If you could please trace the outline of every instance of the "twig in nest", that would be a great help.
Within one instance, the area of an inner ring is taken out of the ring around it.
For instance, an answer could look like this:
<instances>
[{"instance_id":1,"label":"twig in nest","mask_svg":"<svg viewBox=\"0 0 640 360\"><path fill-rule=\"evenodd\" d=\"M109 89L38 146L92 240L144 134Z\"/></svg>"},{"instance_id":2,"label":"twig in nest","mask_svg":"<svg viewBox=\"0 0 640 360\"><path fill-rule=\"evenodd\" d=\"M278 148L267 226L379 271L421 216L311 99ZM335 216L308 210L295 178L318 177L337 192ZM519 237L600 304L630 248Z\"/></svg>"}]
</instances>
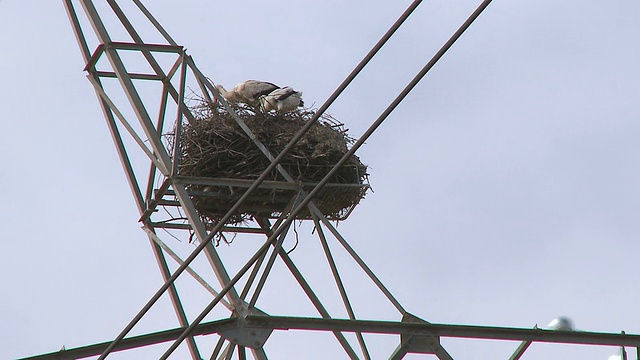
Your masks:
<instances>
[{"instance_id":1,"label":"twig in nest","mask_svg":"<svg viewBox=\"0 0 640 360\"><path fill-rule=\"evenodd\" d=\"M290 250L286 252L287 255L294 251L297 247L299 243L299 235L297 231L295 221L293 223L293 230L295 235L295 239L296 241L294 245Z\"/></svg>"}]
</instances>

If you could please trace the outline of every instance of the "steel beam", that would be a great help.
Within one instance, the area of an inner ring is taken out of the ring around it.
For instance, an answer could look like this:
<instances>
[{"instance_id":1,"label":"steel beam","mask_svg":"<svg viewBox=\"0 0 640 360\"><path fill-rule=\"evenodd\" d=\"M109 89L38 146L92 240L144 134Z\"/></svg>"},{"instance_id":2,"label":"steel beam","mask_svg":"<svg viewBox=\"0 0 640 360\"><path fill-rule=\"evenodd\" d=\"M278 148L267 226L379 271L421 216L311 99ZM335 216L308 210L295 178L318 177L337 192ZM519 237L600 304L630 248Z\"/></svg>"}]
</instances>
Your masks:
<instances>
[{"instance_id":1,"label":"steel beam","mask_svg":"<svg viewBox=\"0 0 640 360\"><path fill-rule=\"evenodd\" d=\"M223 178L193 177L181 176L176 176L172 178L176 184L192 184L218 186L232 186L244 188L249 188L254 182L254 180ZM293 190L298 190L303 187L314 187L319 183L309 182L285 181L265 180L257 188L264 189ZM325 187L339 187L354 188L369 187L368 185L354 184L327 183Z\"/></svg>"},{"instance_id":2,"label":"steel beam","mask_svg":"<svg viewBox=\"0 0 640 360\"><path fill-rule=\"evenodd\" d=\"M281 248L277 250L285 264L296 279L303 290L323 319L331 319L330 315L310 286L295 265L287 253ZM359 358L341 331L335 330L331 330L347 354L352 359L357 359Z\"/></svg>"},{"instance_id":3,"label":"steel beam","mask_svg":"<svg viewBox=\"0 0 640 360\"><path fill-rule=\"evenodd\" d=\"M129 73L130 78L134 80L144 80L159 81L163 81L164 77L157 75L153 74L135 73ZM116 78L118 77L115 72L94 70L93 72L99 77L112 78Z\"/></svg>"},{"instance_id":4,"label":"steel beam","mask_svg":"<svg viewBox=\"0 0 640 360\"><path fill-rule=\"evenodd\" d=\"M329 265L337 287L350 320L355 320L356 316L348 296L347 292L332 254L327 240L322 229L318 216L312 216L317 233L325 254L327 261ZM365 360L371 359L365 340L360 332L356 332L356 336L364 356Z\"/></svg>"},{"instance_id":5,"label":"steel beam","mask_svg":"<svg viewBox=\"0 0 640 360\"><path fill-rule=\"evenodd\" d=\"M527 340L521 342L514 352L509 358L509 360L518 360L521 358L532 343L532 341L528 340ZM537 325L532 329L538 329Z\"/></svg>"},{"instance_id":6,"label":"steel beam","mask_svg":"<svg viewBox=\"0 0 640 360\"><path fill-rule=\"evenodd\" d=\"M183 260L165 243L164 243L152 229L145 227L143 229L147 234L151 240L152 240L173 259L179 265L183 264ZM187 267L186 271L211 294L215 297L219 295L217 291L193 269L191 267ZM220 301L229 311L233 311L233 307L225 300ZM170 274L166 277L169 278Z\"/></svg>"},{"instance_id":7,"label":"steel beam","mask_svg":"<svg viewBox=\"0 0 640 360\"><path fill-rule=\"evenodd\" d=\"M361 268L387 298L402 315L406 314L407 312L401 304L386 287L382 282L362 259L346 240L330 222L323 216L318 218L329 230Z\"/></svg>"},{"instance_id":8,"label":"steel beam","mask_svg":"<svg viewBox=\"0 0 640 360\"><path fill-rule=\"evenodd\" d=\"M547 343L559 343L589 345L616 346L640 346L640 334L628 334L579 331L558 331L554 330L504 327L424 323L413 323L382 321L338 319L304 318L267 316L269 317L249 316L244 319L246 326L271 328L275 330L316 330L354 332L359 331L364 333L422 335L428 335L455 338L542 342Z\"/></svg>"},{"instance_id":9,"label":"steel beam","mask_svg":"<svg viewBox=\"0 0 640 360\"><path fill-rule=\"evenodd\" d=\"M313 305L321 316L326 319L330 319L331 317L329 313L302 274L295 265L287 253L280 247L274 246L274 255L277 253L288 268ZM358 359L357 355L347 340L341 332L333 331L334 335L347 354L352 359Z\"/></svg>"},{"instance_id":10,"label":"steel beam","mask_svg":"<svg viewBox=\"0 0 640 360\"><path fill-rule=\"evenodd\" d=\"M167 291L171 299L174 310L180 326L187 326L189 323L181 300L174 283L174 285ZM160 246L152 240L152 234L155 236L150 230L149 235L150 244L154 253L158 266L161 272L163 281L169 278L171 274L164 255ZM190 337L187 341L187 346L193 360L200 360L201 358L197 345L193 337Z\"/></svg>"},{"instance_id":11,"label":"steel beam","mask_svg":"<svg viewBox=\"0 0 640 360\"><path fill-rule=\"evenodd\" d=\"M263 261L266 256L266 252L257 260L254 266L252 271L248 277L243 289L241 293L241 297L244 301L248 295L261 267ZM270 223L269 219L263 218L259 218L255 220L261 227L261 232L268 237L273 228ZM291 209L294 203L295 199L292 199L286 210L286 214L285 211L276 222L274 226L278 226L286 219L286 215Z\"/></svg>"},{"instance_id":12,"label":"steel beam","mask_svg":"<svg viewBox=\"0 0 640 360\"><path fill-rule=\"evenodd\" d=\"M167 42L172 45L177 46L177 44L171 37L168 33L159 23L146 8L139 0L133 0L133 1L152 24L155 26L159 33L161 33Z\"/></svg>"},{"instance_id":13,"label":"steel beam","mask_svg":"<svg viewBox=\"0 0 640 360\"><path fill-rule=\"evenodd\" d=\"M91 55L86 39L83 32L75 9L71 0L64 0L65 8L75 36L83 58L85 62L85 64L89 62Z\"/></svg>"},{"instance_id":14,"label":"steel beam","mask_svg":"<svg viewBox=\"0 0 640 360\"><path fill-rule=\"evenodd\" d=\"M583 345L619 346L640 347L640 335L636 334L607 333L579 331L560 331L540 329L480 326L428 323L414 323L383 321L339 319L308 318L292 317L248 315L242 319L232 318L198 324L191 333L194 336L210 335L241 326L278 330L303 330L353 332L396 335L426 335L453 338L458 338L556 343ZM175 328L169 330L125 338L113 350L119 351L172 341L178 338L185 328ZM51 360L84 358L100 354L111 342L97 344L20 359L21 360Z\"/></svg>"}]
</instances>

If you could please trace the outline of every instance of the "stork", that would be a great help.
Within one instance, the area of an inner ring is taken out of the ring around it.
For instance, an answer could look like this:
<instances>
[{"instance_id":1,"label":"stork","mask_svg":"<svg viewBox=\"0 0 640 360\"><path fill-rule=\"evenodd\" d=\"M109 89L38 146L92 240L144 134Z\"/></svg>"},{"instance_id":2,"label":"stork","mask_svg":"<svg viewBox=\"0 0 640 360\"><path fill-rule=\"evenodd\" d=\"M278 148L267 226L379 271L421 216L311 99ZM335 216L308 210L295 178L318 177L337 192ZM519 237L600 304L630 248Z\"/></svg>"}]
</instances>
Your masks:
<instances>
[{"instance_id":1,"label":"stork","mask_svg":"<svg viewBox=\"0 0 640 360\"><path fill-rule=\"evenodd\" d=\"M575 329L573 323L571 319L565 316L561 316L559 317L554 319L548 324L548 328L552 330L567 331L574 331Z\"/></svg>"},{"instance_id":2,"label":"stork","mask_svg":"<svg viewBox=\"0 0 640 360\"><path fill-rule=\"evenodd\" d=\"M298 107L304 106L304 103L301 97L303 92L295 91L290 85L285 87L274 90L268 94L264 95L259 98L262 111L267 112L271 110L275 110L279 113L283 113L294 110Z\"/></svg>"},{"instance_id":3,"label":"stork","mask_svg":"<svg viewBox=\"0 0 640 360\"><path fill-rule=\"evenodd\" d=\"M231 91L227 91L222 85L217 85L216 88L227 101L236 103L241 102L254 106L258 106L260 97L268 94L280 88L280 87L272 83L254 80L247 80L235 86Z\"/></svg>"}]
</instances>

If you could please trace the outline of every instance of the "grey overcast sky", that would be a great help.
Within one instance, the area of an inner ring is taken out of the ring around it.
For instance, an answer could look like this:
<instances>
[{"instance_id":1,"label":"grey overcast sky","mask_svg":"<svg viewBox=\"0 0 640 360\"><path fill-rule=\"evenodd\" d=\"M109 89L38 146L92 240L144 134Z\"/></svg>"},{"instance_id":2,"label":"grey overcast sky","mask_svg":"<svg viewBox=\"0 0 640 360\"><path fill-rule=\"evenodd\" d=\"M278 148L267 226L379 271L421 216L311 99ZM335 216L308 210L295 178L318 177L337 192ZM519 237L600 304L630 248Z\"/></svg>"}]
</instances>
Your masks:
<instances>
[{"instance_id":1,"label":"grey overcast sky","mask_svg":"<svg viewBox=\"0 0 640 360\"><path fill-rule=\"evenodd\" d=\"M629 0L496 0L357 153L368 166L373 189L339 230L409 312L432 322L522 327L543 326L559 315L569 316L580 330L640 333L639 287L637 283L640 225L640 2ZM0 183L5 201L0 210L3 290L0 309L0 359L10 359L110 340L116 336L162 282L96 97L82 70L84 65L61 1L7 0L0 1L0 161ZM199 66L214 82L230 87L246 79L268 80L302 90L306 104L320 106L411 1L214 1L144 2L179 44L185 45ZM425 1L380 54L328 112L346 124L354 138L360 135L481 1ZM292 332L274 334L266 350L273 359L314 359L343 358L332 336L309 337ZM456 359L507 359L517 343L443 339L443 344ZM616 348L534 344L522 359L606 359ZM309 303L284 293L290 283L272 281L261 309L275 315L308 314ZM357 313L364 318L394 318L387 302L369 299L370 285L349 284ZM165 297L133 333L155 331L177 326L169 301ZM314 234L303 224L300 244L292 256L303 264L321 252ZM184 279L182 297L194 299L188 313L193 318L209 300L198 284ZM373 337L371 347L383 355L394 349L397 341ZM161 347L130 354L113 354L114 359L154 358ZM309 275L321 288L332 279L309 265ZM242 239L219 250L232 258L243 250ZM176 243L186 255L193 245Z\"/></svg>"}]
</instances>

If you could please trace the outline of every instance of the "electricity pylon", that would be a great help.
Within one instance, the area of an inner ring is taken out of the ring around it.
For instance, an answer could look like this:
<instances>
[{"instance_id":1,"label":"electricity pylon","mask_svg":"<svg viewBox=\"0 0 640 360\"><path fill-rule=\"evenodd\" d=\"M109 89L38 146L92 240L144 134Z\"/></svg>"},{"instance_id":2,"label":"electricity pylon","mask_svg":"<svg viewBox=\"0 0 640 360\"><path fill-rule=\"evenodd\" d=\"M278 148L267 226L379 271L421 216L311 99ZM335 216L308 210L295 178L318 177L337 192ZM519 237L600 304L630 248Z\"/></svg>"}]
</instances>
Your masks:
<instances>
[{"instance_id":1,"label":"electricity pylon","mask_svg":"<svg viewBox=\"0 0 640 360\"><path fill-rule=\"evenodd\" d=\"M441 344L440 337L452 337L520 341L520 345L509 359L519 359L533 342L640 346L640 335L611 334L437 324L430 323L408 312L367 265L313 201L327 184L334 170L346 162L491 2L483 1L479 7L323 179L318 183L302 186L280 165L280 161L416 8L421 1L414 1L378 43L281 153L275 154L255 137L239 117L233 117L271 164L254 180L182 177L179 170L180 132L184 124L197 120L190 107L188 89L208 103L219 102L233 113L212 82L199 70L191 56L175 41L139 0L131 0L129 6L141 15L153 34L141 34L124 9L114 0L94 4L91 0L63 0L86 66L87 77L97 95L140 215L140 219L165 283L115 339L111 341L34 357L42 359L66 359L97 356L102 359L113 353L161 343L171 343L160 358L167 359L184 343L192 359L226 359L267 358L268 342L275 330L307 330L330 333L346 356L352 359L388 358L401 360L407 353L425 354L444 360L453 358ZM328 268L327 279L334 283L345 317L334 317L319 294L314 291L303 270L282 246L296 220L310 222L322 250L320 254ZM363 319L357 316L357 305L352 302L334 254L338 245L397 314L394 320L377 320ZM289 273L316 313L307 316L273 315L257 306L268 281L273 279L276 266L281 266ZM290 196L289 205L276 217L260 216L243 225L233 225L228 221L244 202L252 199L254 191L265 188L276 189ZM205 224L199 215L193 200L195 196L209 196L189 191L191 185L204 185L211 188L230 187L244 191L216 224ZM169 294L179 327L159 332L126 337L165 292ZM249 254L245 262L232 270L214 243L234 234L252 234L267 238ZM185 273L194 278L210 294L208 303L196 317L188 318L184 297L178 295L176 280ZM397 347L386 354L370 354L366 334L387 334L399 339ZM214 286L192 265L202 252L218 282ZM183 260L175 249L176 239L186 243L194 237L192 252ZM285 181L266 181L266 176L275 169ZM115 41L111 33L124 30L125 39ZM203 321L211 312L218 316L214 321ZM78 17L77 2L81 5L85 18ZM172 272L167 256L177 263ZM91 25L93 33L87 32L82 23ZM116 19L114 23L105 23L106 18ZM204 347L212 350L206 354L201 353ZM95 38L94 45L87 38Z\"/></svg>"}]
</instances>

